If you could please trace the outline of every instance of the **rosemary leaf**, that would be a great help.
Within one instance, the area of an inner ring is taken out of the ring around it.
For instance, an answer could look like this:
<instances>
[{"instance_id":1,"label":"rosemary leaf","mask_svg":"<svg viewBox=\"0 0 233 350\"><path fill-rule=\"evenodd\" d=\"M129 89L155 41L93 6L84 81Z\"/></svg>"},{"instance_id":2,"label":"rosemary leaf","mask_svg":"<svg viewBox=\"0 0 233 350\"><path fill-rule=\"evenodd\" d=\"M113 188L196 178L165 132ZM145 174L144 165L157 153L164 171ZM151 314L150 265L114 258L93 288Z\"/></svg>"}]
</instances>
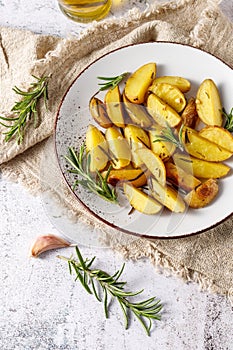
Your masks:
<instances>
[{"instance_id":1,"label":"rosemary leaf","mask_svg":"<svg viewBox=\"0 0 233 350\"><path fill-rule=\"evenodd\" d=\"M115 87L127 76L128 72L125 72L118 76L110 77L100 77L102 76L97 77L97 79L105 81L102 83L97 84L102 87L98 90L101 91L109 89L113 89Z\"/></svg>"},{"instance_id":2,"label":"rosemary leaf","mask_svg":"<svg viewBox=\"0 0 233 350\"><path fill-rule=\"evenodd\" d=\"M150 335L152 324L152 320L160 320L161 316L160 312L162 309L162 305L158 299L154 297L138 302L131 302L130 298L142 293L143 290L132 292L123 290L123 289L127 282L118 282L119 277L121 276L124 269L124 263L121 269L111 276L105 271L98 269L90 269L95 257L89 261L88 259L84 260L78 247L76 245L76 252L77 258L75 259L72 255L69 259L63 256L57 256L60 258L68 262L69 270L73 269L76 274L76 280L79 280L83 286L90 294L94 295L97 300L103 302L105 317L109 317L108 295L119 302L124 317L125 327L127 329L129 325L129 313L134 314L148 335ZM101 294L97 292L96 283L102 291Z\"/></svg>"},{"instance_id":3,"label":"rosemary leaf","mask_svg":"<svg viewBox=\"0 0 233 350\"><path fill-rule=\"evenodd\" d=\"M24 137L24 133L29 121L33 118L33 122L35 129L38 124L38 119L37 104L41 97L43 97L46 108L46 101L48 98L48 76L42 76L41 78L33 76L37 81L30 85L29 91L23 91L15 86L13 89L14 92L22 97L21 101L15 103L11 110L18 116L11 119L11 117L7 118L0 116L0 120L8 121L9 125L2 123L0 124L10 129L5 133L5 141L8 142L12 138L17 135L16 140L18 144L22 143Z\"/></svg>"},{"instance_id":4,"label":"rosemary leaf","mask_svg":"<svg viewBox=\"0 0 233 350\"><path fill-rule=\"evenodd\" d=\"M128 329L129 324L128 319L127 310L125 305L121 303L120 297L119 299L117 296L117 299L122 310L124 316L125 324L125 329Z\"/></svg>"},{"instance_id":5,"label":"rosemary leaf","mask_svg":"<svg viewBox=\"0 0 233 350\"><path fill-rule=\"evenodd\" d=\"M149 326L147 326L143 319L139 316L137 312L133 311L135 315L145 330L148 336L150 335L151 323L150 321Z\"/></svg>"},{"instance_id":6,"label":"rosemary leaf","mask_svg":"<svg viewBox=\"0 0 233 350\"><path fill-rule=\"evenodd\" d=\"M96 258L97 257L93 257L90 262L86 265L88 267L86 268L90 268Z\"/></svg>"},{"instance_id":7,"label":"rosemary leaf","mask_svg":"<svg viewBox=\"0 0 233 350\"><path fill-rule=\"evenodd\" d=\"M86 148L83 144L77 154L71 146L68 150L69 152L68 156L63 156L72 167L72 169L67 170L71 173L76 174L79 178L75 180L73 186L73 191L79 184L83 187L96 194L102 198L110 202L114 203L118 202L116 193L115 188L112 189L107 182L107 176L103 177L99 171L97 170L95 174L91 174L90 169L90 154L86 152ZM107 175L111 169L111 165L108 170Z\"/></svg>"},{"instance_id":8,"label":"rosemary leaf","mask_svg":"<svg viewBox=\"0 0 233 350\"><path fill-rule=\"evenodd\" d=\"M125 267L125 263L124 263L121 268L121 269L116 272L112 277L113 280L118 281L118 280L122 274ZM123 283L125 283L124 281Z\"/></svg>"},{"instance_id":9,"label":"rosemary leaf","mask_svg":"<svg viewBox=\"0 0 233 350\"><path fill-rule=\"evenodd\" d=\"M102 286L104 293L104 305L105 317L107 318L109 317L108 312L108 302L107 304L108 298L107 290L106 288ZM99 282L101 283L100 280Z\"/></svg>"},{"instance_id":10,"label":"rosemary leaf","mask_svg":"<svg viewBox=\"0 0 233 350\"><path fill-rule=\"evenodd\" d=\"M233 132L233 107L232 107L229 114L226 113L225 109L222 110L222 114L225 118L225 123L224 128L230 132Z\"/></svg>"},{"instance_id":11,"label":"rosemary leaf","mask_svg":"<svg viewBox=\"0 0 233 350\"><path fill-rule=\"evenodd\" d=\"M170 126L168 124L167 127L162 129L161 134L155 135L157 139L153 140L153 142L157 142L161 141L173 143L174 145L182 151L184 151L184 148L182 140L182 133L184 125L182 123L182 125L179 132L179 137L177 138L174 134Z\"/></svg>"},{"instance_id":12,"label":"rosemary leaf","mask_svg":"<svg viewBox=\"0 0 233 350\"><path fill-rule=\"evenodd\" d=\"M98 301L101 302L102 301L98 294L96 290L95 283L93 279L91 279L91 286L95 296Z\"/></svg>"}]
</instances>

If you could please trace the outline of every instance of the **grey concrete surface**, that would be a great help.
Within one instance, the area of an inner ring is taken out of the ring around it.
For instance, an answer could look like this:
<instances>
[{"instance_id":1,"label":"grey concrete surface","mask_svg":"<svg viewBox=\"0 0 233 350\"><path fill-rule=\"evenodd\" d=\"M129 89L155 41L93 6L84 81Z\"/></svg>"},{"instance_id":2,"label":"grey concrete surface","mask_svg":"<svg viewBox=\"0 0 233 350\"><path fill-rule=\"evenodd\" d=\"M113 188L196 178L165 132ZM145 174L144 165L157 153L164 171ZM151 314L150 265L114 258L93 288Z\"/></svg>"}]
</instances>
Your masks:
<instances>
[{"instance_id":1,"label":"grey concrete surface","mask_svg":"<svg viewBox=\"0 0 233 350\"><path fill-rule=\"evenodd\" d=\"M57 250L46 253L39 259L28 259L29 247L36 236L49 233L58 234L58 229L47 215L42 198L31 196L19 185L1 179L0 184L0 237L0 350L63 350L158 350L233 350L233 317L232 308L226 298L200 291L198 285L192 283L186 284L178 278L160 273L145 259L136 262L128 261L122 278L127 281L130 289L137 290L144 288L143 298L156 295L164 304L162 320L154 323L152 334L148 338L135 318L131 320L129 329L125 330L121 311L115 303L112 303L109 320L104 317L103 305L85 291L69 274L66 263L56 257L58 253L67 256L73 252L73 248ZM39 33L64 35L72 31L78 33L84 26L69 21L59 11L56 1L14 0L0 0L0 24L30 29ZM123 258L107 249L79 245L83 255L90 258L96 254L98 266L112 273L119 269L123 262ZM150 1L128 1L116 15L135 5L144 10ZM227 0L222 5L228 16L232 15L232 0Z\"/></svg>"}]
</instances>

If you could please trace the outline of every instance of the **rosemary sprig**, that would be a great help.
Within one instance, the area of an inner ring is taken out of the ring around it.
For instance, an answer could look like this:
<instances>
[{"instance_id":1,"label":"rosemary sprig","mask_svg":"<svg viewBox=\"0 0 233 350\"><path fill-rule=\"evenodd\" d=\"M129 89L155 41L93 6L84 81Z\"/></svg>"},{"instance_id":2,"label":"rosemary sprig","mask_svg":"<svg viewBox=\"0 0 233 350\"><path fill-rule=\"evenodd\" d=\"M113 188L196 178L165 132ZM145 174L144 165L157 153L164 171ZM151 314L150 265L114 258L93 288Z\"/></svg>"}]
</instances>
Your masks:
<instances>
[{"instance_id":1,"label":"rosemary sprig","mask_svg":"<svg viewBox=\"0 0 233 350\"><path fill-rule=\"evenodd\" d=\"M110 202L116 203L118 202L116 193L115 188L112 188L108 185L107 180L111 169L110 165L107 172L104 178L98 170L96 172L96 179L90 171L90 154L87 153L85 145L82 145L78 153L71 147L68 149L70 154L64 157L69 163L73 168L67 171L79 175L80 179L75 180L73 187L73 191L78 185L80 185L92 192L98 195L102 198Z\"/></svg>"},{"instance_id":2,"label":"rosemary sprig","mask_svg":"<svg viewBox=\"0 0 233 350\"><path fill-rule=\"evenodd\" d=\"M183 123L179 131L178 138L175 136L170 126L168 124L167 127L162 129L161 134L162 135L155 135L156 137L156 139L152 141L154 142L163 141L172 143L178 148L182 151L184 151L184 148L182 138L182 133L184 125Z\"/></svg>"},{"instance_id":3,"label":"rosemary sprig","mask_svg":"<svg viewBox=\"0 0 233 350\"><path fill-rule=\"evenodd\" d=\"M76 247L77 260L74 257L68 258L61 256L58 257L67 261L68 263L70 274L74 271L76 275L76 280L79 280L88 293L94 295L98 301L102 302L103 300L104 305L105 317L108 318L109 312L108 296L116 299L121 307L124 317L126 330L129 326L129 312L133 313L142 325L148 335L150 335L152 324L152 320L160 320L161 316L160 312L162 308L162 305L156 297L152 297L146 300L139 302L132 302L128 299L140 294L144 291L142 290L135 292L128 292L124 290L126 282L118 281L123 272L125 264L123 264L122 268L112 275L110 275L104 271L99 269L90 269L95 259L95 256L90 260L83 258L77 246Z\"/></svg>"},{"instance_id":4,"label":"rosemary sprig","mask_svg":"<svg viewBox=\"0 0 233 350\"><path fill-rule=\"evenodd\" d=\"M229 114L226 113L225 109L222 110L222 114L225 118L225 123L224 128L228 130L229 132L233 132L233 107L232 107Z\"/></svg>"},{"instance_id":5,"label":"rosemary sprig","mask_svg":"<svg viewBox=\"0 0 233 350\"><path fill-rule=\"evenodd\" d=\"M30 86L29 91L23 91L15 86L13 89L14 92L22 97L21 101L15 103L12 110L17 116L14 118L8 118L0 116L1 120L9 122L10 124L1 123L4 127L9 128L9 131L5 132L5 142L9 141L17 133L17 142L18 144L22 143L25 129L29 120L33 117L34 127L36 127L38 122L38 118L37 105L40 98L43 97L45 105L46 107L46 101L48 98L48 93L47 89L49 76L44 76L40 78L33 75L36 80L36 82L31 83ZM12 121L14 122L12 125Z\"/></svg>"},{"instance_id":6,"label":"rosemary sprig","mask_svg":"<svg viewBox=\"0 0 233 350\"><path fill-rule=\"evenodd\" d=\"M98 83L98 85L103 86L98 90L101 91L106 90L111 88L112 90L115 87L127 76L128 72L125 72L118 76L110 77L98 77L96 78L104 81L106 81L102 83Z\"/></svg>"}]
</instances>

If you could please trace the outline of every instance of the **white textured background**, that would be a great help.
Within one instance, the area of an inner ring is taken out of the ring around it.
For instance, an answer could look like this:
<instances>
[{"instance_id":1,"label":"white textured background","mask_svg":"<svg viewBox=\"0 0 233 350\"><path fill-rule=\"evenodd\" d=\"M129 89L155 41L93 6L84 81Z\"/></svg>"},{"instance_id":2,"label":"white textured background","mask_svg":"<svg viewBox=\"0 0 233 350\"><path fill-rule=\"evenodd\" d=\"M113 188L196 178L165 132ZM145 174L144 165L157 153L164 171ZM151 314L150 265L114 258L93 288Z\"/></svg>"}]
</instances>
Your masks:
<instances>
[{"instance_id":1,"label":"white textured background","mask_svg":"<svg viewBox=\"0 0 233 350\"><path fill-rule=\"evenodd\" d=\"M147 337L138 322L133 319L129 330L125 331L121 311L115 303L111 306L110 317L107 321L104 317L103 307L94 297L87 294L79 284L74 282L69 275L66 263L56 258L58 251L48 252L39 259L28 259L29 246L37 235L58 232L45 213L43 199L30 196L21 186L1 180L0 185L0 262L0 350L56 349L91 350L158 350L233 350L233 313L229 302L223 297L201 292L196 284L185 284L177 278L161 274L153 268L148 261L127 262L122 278L127 281L131 290L145 289L143 298L157 295L164 303L162 322L156 322L151 337ZM14 0L0 0L0 25L13 26L32 30L39 33L60 35L64 36L72 32L78 34L86 25L79 25L66 19L59 11L56 1ZM96 254L98 266L113 274L123 264L123 258L106 249L79 246L83 255L90 258ZM154 1L142 1L120 1L120 6L113 8L112 15L120 16L134 6L142 10ZM233 19L233 0L225 0L222 6L227 15ZM59 254L70 255L73 248L59 250Z\"/></svg>"}]
</instances>

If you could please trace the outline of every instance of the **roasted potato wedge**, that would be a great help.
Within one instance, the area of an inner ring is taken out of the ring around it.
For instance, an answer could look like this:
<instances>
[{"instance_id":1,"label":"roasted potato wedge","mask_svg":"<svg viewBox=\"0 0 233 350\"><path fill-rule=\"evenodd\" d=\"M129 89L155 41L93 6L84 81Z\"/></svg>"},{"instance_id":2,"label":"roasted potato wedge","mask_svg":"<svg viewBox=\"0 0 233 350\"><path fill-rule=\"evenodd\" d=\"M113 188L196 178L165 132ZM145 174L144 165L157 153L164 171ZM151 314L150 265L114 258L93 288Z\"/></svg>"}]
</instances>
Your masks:
<instances>
[{"instance_id":1,"label":"roasted potato wedge","mask_svg":"<svg viewBox=\"0 0 233 350\"><path fill-rule=\"evenodd\" d=\"M211 203L216 196L218 192L218 185L216 180L214 179L209 179L203 183L195 189L188 193L184 198L185 202L187 203L189 207L197 209L200 208L204 207Z\"/></svg>"},{"instance_id":2,"label":"roasted potato wedge","mask_svg":"<svg viewBox=\"0 0 233 350\"><path fill-rule=\"evenodd\" d=\"M140 169L133 169L135 168L129 169L124 169L126 168L118 170L116 169L112 169L109 174L107 180L107 182L113 186L119 185L123 186L123 183L127 181L135 187L140 187L144 186L147 182L147 176L145 172ZM107 174L107 171L105 171L101 173L104 178Z\"/></svg>"},{"instance_id":3,"label":"roasted potato wedge","mask_svg":"<svg viewBox=\"0 0 233 350\"><path fill-rule=\"evenodd\" d=\"M103 147L107 152L107 145L104 134L95 126L93 124L89 124L86 133L86 148L87 152L91 151L91 150L99 145L103 145Z\"/></svg>"},{"instance_id":4,"label":"roasted potato wedge","mask_svg":"<svg viewBox=\"0 0 233 350\"><path fill-rule=\"evenodd\" d=\"M111 163L114 169L120 169L125 167L130 164L131 158L131 151L129 145L127 141L122 135L120 131L115 127L111 127L106 130L105 137L107 141L108 145L109 154L111 161Z\"/></svg>"},{"instance_id":5,"label":"roasted potato wedge","mask_svg":"<svg viewBox=\"0 0 233 350\"><path fill-rule=\"evenodd\" d=\"M218 193L218 184L216 179L228 176L232 168L222 162L233 156L233 135L222 127L227 117L223 112L220 94L215 82L210 78L203 80L199 86L196 96L191 98L185 93L191 90L191 82L183 77L175 76L164 76L156 77L156 63L150 61L137 69L127 78L124 88L122 82L119 89L116 76L116 86L106 92L104 101L98 99L96 94L89 100L89 108L92 118L101 128L97 129L94 125L90 124L86 132L87 172L100 172L105 181L113 187L121 187L133 208L145 214L157 214L164 206L174 213L183 213L188 206L192 208L202 208L211 203ZM113 78L102 78L108 81Z\"/></svg>"},{"instance_id":6,"label":"roasted potato wedge","mask_svg":"<svg viewBox=\"0 0 233 350\"><path fill-rule=\"evenodd\" d=\"M170 127L174 127L178 125L180 123L181 119L180 115L171 107L160 99L159 97L152 93L148 96L147 101L147 108L149 113L158 124L164 127L168 124Z\"/></svg>"},{"instance_id":7,"label":"roasted potato wedge","mask_svg":"<svg viewBox=\"0 0 233 350\"><path fill-rule=\"evenodd\" d=\"M166 207L173 212L179 213L180 212L184 212L186 207L185 203L181 197L176 190L175 190L171 187L166 185L162 186L159 182L152 178L151 181L150 186L151 194L155 199Z\"/></svg>"},{"instance_id":8,"label":"roasted potato wedge","mask_svg":"<svg viewBox=\"0 0 233 350\"><path fill-rule=\"evenodd\" d=\"M187 105L186 106L181 115L182 121L183 124L189 127L194 129L197 123L198 119L198 115L197 113L195 100L192 96L188 101Z\"/></svg>"},{"instance_id":9,"label":"roasted potato wedge","mask_svg":"<svg viewBox=\"0 0 233 350\"><path fill-rule=\"evenodd\" d=\"M191 86L190 82L186 79L182 77L176 76L160 76L162 77L158 77L154 80L154 84L162 83L166 83L172 85L176 87L182 92L184 93L189 91L191 87Z\"/></svg>"},{"instance_id":10,"label":"roasted potato wedge","mask_svg":"<svg viewBox=\"0 0 233 350\"><path fill-rule=\"evenodd\" d=\"M201 130L200 129L199 135L203 137L225 149L232 153L233 153L233 135L227 130L221 127L215 126L206 126L206 127Z\"/></svg>"},{"instance_id":11,"label":"roasted potato wedge","mask_svg":"<svg viewBox=\"0 0 233 350\"><path fill-rule=\"evenodd\" d=\"M89 108L91 115L96 122L98 124L102 127L104 128L108 128L112 126L113 124L109 118L104 104L101 100L95 97L92 97L89 103Z\"/></svg>"},{"instance_id":12,"label":"roasted potato wedge","mask_svg":"<svg viewBox=\"0 0 233 350\"><path fill-rule=\"evenodd\" d=\"M160 157L152 152L152 150L145 148L146 149L141 149L135 150L135 153L139 156L141 160L145 165L146 167L160 184L165 187L166 181L166 171L165 166L163 162Z\"/></svg>"},{"instance_id":13,"label":"roasted potato wedge","mask_svg":"<svg viewBox=\"0 0 233 350\"><path fill-rule=\"evenodd\" d=\"M198 178L220 178L226 176L229 172L230 171L230 167L222 163L211 162L199 159L193 157L178 153L175 153L173 156L174 163L179 167L186 171L190 173L194 176Z\"/></svg>"},{"instance_id":14,"label":"roasted potato wedge","mask_svg":"<svg viewBox=\"0 0 233 350\"><path fill-rule=\"evenodd\" d=\"M115 125L119 127L123 127L125 126L124 115L122 107L122 103L121 98L120 91L118 86L114 87L116 88L110 89L108 90L105 96L105 98L106 110L109 118L112 122Z\"/></svg>"},{"instance_id":15,"label":"roasted potato wedge","mask_svg":"<svg viewBox=\"0 0 233 350\"><path fill-rule=\"evenodd\" d=\"M162 208L162 205L155 200L139 189L126 182L123 185L124 194L125 194L128 200L132 207L142 213L150 215L158 213Z\"/></svg>"},{"instance_id":16,"label":"roasted potato wedge","mask_svg":"<svg viewBox=\"0 0 233 350\"><path fill-rule=\"evenodd\" d=\"M223 161L231 157L233 153L229 151L203 137L196 131L195 130L185 126L183 129L182 134L182 140L185 148L188 153L194 157L208 161L212 161L217 162Z\"/></svg>"},{"instance_id":17,"label":"roasted potato wedge","mask_svg":"<svg viewBox=\"0 0 233 350\"><path fill-rule=\"evenodd\" d=\"M138 104L141 104L145 102L145 97L147 93L149 87L152 83L155 78L156 74L156 64L154 63L148 63L138 68L127 80L125 86L124 93L126 97L130 102Z\"/></svg>"},{"instance_id":18,"label":"roasted potato wedge","mask_svg":"<svg viewBox=\"0 0 233 350\"><path fill-rule=\"evenodd\" d=\"M151 126L152 124L152 118L149 116L147 110L145 109L147 108L142 105L135 104L131 102L126 98L125 94L123 94L123 97L124 107L133 124L135 124L143 128L147 128Z\"/></svg>"},{"instance_id":19,"label":"roasted potato wedge","mask_svg":"<svg viewBox=\"0 0 233 350\"><path fill-rule=\"evenodd\" d=\"M108 148L106 140L104 136L100 130L91 124L88 127L86 134L86 149L88 153L89 151L90 157L90 170L91 172L95 172L97 170L101 170L105 168L107 164L108 160Z\"/></svg>"},{"instance_id":20,"label":"roasted potato wedge","mask_svg":"<svg viewBox=\"0 0 233 350\"><path fill-rule=\"evenodd\" d=\"M195 188L202 183L202 182L191 174L185 171L181 168L169 161L165 163L167 181L179 188L181 188L186 191L190 191Z\"/></svg>"},{"instance_id":21,"label":"roasted potato wedge","mask_svg":"<svg viewBox=\"0 0 233 350\"><path fill-rule=\"evenodd\" d=\"M162 101L166 103L170 106L177 112L179 113L185 108L186 104L186 100L184 95L176 86L166 83L155 83L155 82L149 87L149 91L153 93L159 97Z\"/></svg>"},{"instance_id":22,"label":"roasted potato wedge","mask_svg":"<svg viewBox=\"0 0 233 350\"><path fill-rule=\"evenodd\" d=\"M140 160L142 159L137 155L135 151L140 148L146 149L144 148L149 147L150 147L150 141L147 132L143 129L137 126L129 124L124 129L124 135L130 145L131 151L132 162L135 168L141 167L140 166L144 163Z\"/></svg>"},{"instance_id":23,"label":"roasted potato wedge","mask_svg":"<svg viewBox=\"0 0 233 350\"><path fill-rule=\"evenodd\" d=\"M222 116L222 106L218 89L213 80L211 79L205 79L201 84L197 92L196 101L196 107L198 115L202 122L207 125L211 125L222 126L223 119Z\"/></svg>"},{"instance_id":24,"label":"roasted potato wedge","mask_svg":"<svg viewBox=\"0 0 233 350\"><path fill-rule=\"evenodd\" d=\"M170 142L160 141L162 140L157 140L160 135L162 134L162 130L163 128L157 124L158 125L153 125L153 126L149 131L148 133L149 135L151 147L151 150L161 158L164 162L170 158L174 152L176 148L174 144Z\"/></svg>"}]
</instances>

